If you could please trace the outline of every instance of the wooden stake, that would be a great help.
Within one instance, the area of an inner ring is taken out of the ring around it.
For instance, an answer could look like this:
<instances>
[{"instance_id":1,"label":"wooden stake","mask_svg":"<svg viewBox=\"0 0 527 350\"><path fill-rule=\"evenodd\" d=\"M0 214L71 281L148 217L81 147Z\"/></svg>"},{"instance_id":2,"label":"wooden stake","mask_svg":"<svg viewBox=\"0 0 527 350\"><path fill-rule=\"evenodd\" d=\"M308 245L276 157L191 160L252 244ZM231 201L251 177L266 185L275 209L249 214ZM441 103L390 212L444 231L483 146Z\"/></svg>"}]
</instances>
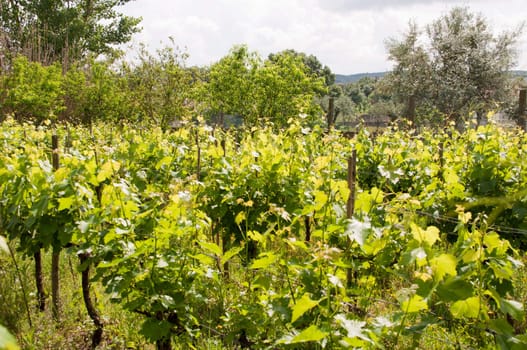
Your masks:
<instances>
[{"instance_id":1,"label":"wooden stake","mask_svg":"<svg viewBox=\"0 0 527 350\"><path fill-rule=\"evenodd\" d=\"M527 90L525 89L520 89L519 93L519 97L518 118L518 124L519 122L521 128L525 131L527 131L526 111L527 107Z\"/></svg>"},{"instance_id":2,"label":"wooden stake","mask_svg":"<svg viewBox=\"0 0 527 350\"><path fill-rule=\"evenodd\" d=\"M354 213L355 192L356 172L356 152L355 148L352 152L352 156L348 158L348 188L350 189L350 193L347 204L347 219L351 219Z\"/></svg>"},{"instance_id":3,"label":"wooden stake","mask_svg":"<svg viewBox=\"0 0 527 350\"><path fill-rule=\"evenodd\" d=\"M330 97L329 100L328 112L327 117L327 123L328 131L329 133L334 125L334 116L335 112L334 105L334 97Z\"/></svg>"},{"instance_id":4,"label":"wooden stake","mask_svg":"<svg viewBox=\"0 0 527 350\"><path fill-rule=\"evenodd\" d=\"M356 149L353 149L351 157L348 158L348 187L350 191L347 204L347 218L350 219L353 217L354 211L354 206L356 194L355 192L356 174ZM347 286L350 287L353 279L353 270L349 267L346 272L347 282Z\"/></svg>"},{"instance_id":5,"label":"wooden stake","mask_svg":"<svg viewBox=\"0 0 527 350\"><path fill-rule=\"evenodd\" d=\"M200 181L201 163L201 152L199 140L199 130L196 130L196 136L197 154L197 181Z\"/></svg>"},{"instance_id":6,"label":"wooden stake","mask_svg":"<svg viewBox=\"0 0 527 350\"><path fill-rule=\"evenodd\" d=\"M60 321L60 295L59 276L60 252L61 252L60 248L54 247L52 254L51 277L52 301L52 311L53 317L55 321ZM52 158L53 168L55 171L59 169L59 154L58 135L54 134L52 137Z\"/></svg>"},{"instance_id":7,"label":"wooden stake","mask_svg":"<svg viewBox=\"0 0 527 350\"><path fill-rule=\"evenodd\" d=\"M223 150L223 157L227 156L226 155L226 143L225 139L222 139L221 142L221 146Z\"/></svg>"},{"instance_id":8,"label":"wooden stake","mask_svg":"<svg viewBox=\"0 0 527 350\"><path fill-rule=\"evenodd\" d=\"M407 118L410 123L411 121L411 127L414 127L415 123L415 116L416 102L415 97L416 96L412 95L408 98L407 113Z\"/></svg>"}]
</instances>

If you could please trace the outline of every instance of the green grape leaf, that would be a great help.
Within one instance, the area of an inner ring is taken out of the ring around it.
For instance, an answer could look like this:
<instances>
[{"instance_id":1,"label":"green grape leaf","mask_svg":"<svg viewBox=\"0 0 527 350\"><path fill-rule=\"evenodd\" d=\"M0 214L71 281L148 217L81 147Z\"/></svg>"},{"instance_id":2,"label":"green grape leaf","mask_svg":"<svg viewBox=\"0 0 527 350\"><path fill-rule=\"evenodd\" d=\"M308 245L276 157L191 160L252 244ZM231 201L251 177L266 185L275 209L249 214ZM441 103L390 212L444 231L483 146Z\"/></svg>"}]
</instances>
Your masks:
<instances>
[{"instance_id":1,"label":"green grape leaf","mask_svg":"<svg viewBox=\"0 0 527 350\"><path fill-rule=\"evenodd\" d=\"M61 211L66 209L70 209L75 201L75 197L73 196L69 196L71 197L67 197L59 198L58 201L59 205L58 207L58 211Z\"/></svg>"},{"instance_id":2,"label":"green grape leaf","mask_svg":"<svg viewBox=\"0 0 527 350\"><path fill-rule=\"evenodd\" d=\"M100 168L96 178L98 182L99 183L100 183L111 177L112 175L120 169L120 163L116 161L111 160L106 162L100 167Z\"/></svg>"},{"instance_id":3,"label":"green grape leaf","mask_svg":"<svg viewBox=\"0 0 527 350\"><path fill-rule=\"evenodd\" d=\"M523 321L525 317L525 313L524 311L523 304L517 301L504 299L502 297L500 304L500 308L503 312L508 314L518 321Z\"/></svg>"},{"instance_id":4,"label":"green grape leaf","mask_svg":"<svg viewBox=\"0 0 527 350\"><path fill-rule=\"evenodd\" d=\"M221 263L222 265L229 261L230 260L240 252L243 248L244 247L235 247L233 248L232 248L225 253L221 259Z\"/></svg>"},{"instance_id":5,"label":"green grape leaf","mask_svg":"<svg viewBox=\"0 0 527 350\"><path fill-rule=\"evenodd\" d=\"M401 306L401 310L408 313L413 313L428 309L428 305L426 301L419 295L413 295L412 297L402 302Z\"/></svg>"},{"instance_id":6,"label":"green grape leaf","mask_svg":"<svg viewBox=\"0 0 527 350\"><path fill-rule=\"evenodd\" d=\"M464 300L474 295L474 289L472 285L467 281L462 278L457 276L453 276L446 279L444 283L439 284L436 290L437 294L443 301L450 302L461 300Z\"/></svg>"},{"instance_id":7,"label":"green grape leaf","mask_svg":"<svg viewBox=\"0 0 527 350\"><path fill-rule=\"evenodd\" d=\"M145 337L151 341L156 341L160 339L164 338L170 335L170 330L172 326L168 321L152 319L149 318L143 323L141 328L141 332Z\"/></svg>"},{"instance_id":8,"label":"green grape leaf","mask_svg":"<svg viewBox=\"0 0 527 350\"><path fill-rule=\"evenodd\" d=\"M504 319L493 319L489 321L488 325L490 329L494 331L498 334L511 336L514 334L514 330L512 326Z\"/></svg>"},{"instance_id":9,"label":"green grape leaf","mask_svg":"<svg viewBox=\"0 0 527 350\"><path fill-rule=\"evenodd\" d=\"M165 156L156 163L155 168L157 170L161 169L163 167L167 167L165 166L170 165L173 159L169 156Z\"/></svg>"},{"instance_id":10,"label":"green grape leaf","mask_svg":"<svg viewBox=\"0 0 527 350\"><path fill-rule=\"evenodd\" d=\"M240 211L236 216L235 218L235 222L238 226L239 225L248 217L246 217L246 213L244 211Z\"/></svg>"},{"instance_id":11,"label":"green grape leaf","mask_svg":"<svg viewBox=\"0 0 527 350\"><path fill-rule=\"evenodd\" d=\"M328 333L321 330L315 325L312 325L307 328L301 332L295 335L288 335L277 341L278 344L292 344L315 341L316 342L321 340L327 337Z\"/></svg>"},{"instance_id":12,"label":"green grape leaf","mask_svg":"<svg viewBox=\"0 0 527 350\"><path fill-rule=\"evenodd\" d=\"M264 269L268 267L272 264L276 262L278 260L278 256L270 252L268 253L264 253L262 257L258 259L254 260L250 267L252 269Z\"/></svg>"},{"instance_id":13,"label":"green grape leaf","mask_svg":"<svg viewBox=\"0 0 527 350\"><path fill-rule=\"evenodd\" d=\"M214 254L219 257L220 257L223 255L222 250L217 244L211 242L207 242L202 241L198 242L201 247L207 251Z\"/></svg>"},{"instance_id":14,"label":"green grape leaf","mask_svg":"<svg viewBox=\"0 0 527 350\"><path fill-rule=\"evenodd\" d=\"M455 318L477 318L479 314L480 308L480 301L478 297L474 296L464 300L460 300L455 302L451 305L450 310L452 314Z\"/></svg>"},{"instance_id":15,"label":"green grape leaf","mask_svg":"<svg viewBox=\"0 0 527 350\"><path fill-rule=\"evenodd\" d=\"M315 211L319 211L320 210L325 206L329 199L326 193L322 191L317 191L319 190L315 191L314 190L314 195Z\"/></svg>"},{"instance_id":16,"label":"green grape leaf","mask_svg":"<svg viewBox=\"0 0 527 350\"><path fill-rule=\"evenodd\" d=\"M411 226L411 231L414 238L415 239L420 243L425 243L431 246L438 240L439 240L439 229L438 229L434 226L430 226L425 230L424 230L414 223L412 223Z\"/></svg>"},{"instance_id":17,"label":"green grape leaf","mask_svg":"<svg viewBox=\"0 0 527 350\"><path fill-rule=\"evenodd\" d=\"M430 265L434 273L435 278L436 276L436 280L441 280L447 275L456 276L457 274L456 267L457 263L456 259L453 255L449 254L442 254L430 260Z\"/></svg>"},{"instance_id":18,"label":"green grape leaf","mask_svg":"<svg viewBox=\"0 0 527 350\"><path fill-rule=\"evenodd\" d=\"M296 303L293 308L291 322L292 324L306 312L316 306L320 301L311 300L307 292L300 299L296 300Z\"/></svg>"},{"instance_id":19,"label":"green grape leaf","mask_svg":"<svg viewBox=\"0 0 527 350\"><path fill-rule=\"evenodd\" d=\"M201 254L189 255L190 257L195 259L205 266L215 266L216 264L216 260L210 256L208 255L203 254L199 253Z\"/></svg>"},{"instance_id":20,"label":"green grape leaf","mask_svg":"<svg viewBox=\"0 0 527 350\"><path fill-rule=\"evenodd\" d=\"M351 320L347 319L345 315L339 314L334 317L342 327L346 330L348 338L359 338L364 340L371 341L369 337L363 333L363 329L366 324L366 321Z\"/></svg>"}]
</instances>

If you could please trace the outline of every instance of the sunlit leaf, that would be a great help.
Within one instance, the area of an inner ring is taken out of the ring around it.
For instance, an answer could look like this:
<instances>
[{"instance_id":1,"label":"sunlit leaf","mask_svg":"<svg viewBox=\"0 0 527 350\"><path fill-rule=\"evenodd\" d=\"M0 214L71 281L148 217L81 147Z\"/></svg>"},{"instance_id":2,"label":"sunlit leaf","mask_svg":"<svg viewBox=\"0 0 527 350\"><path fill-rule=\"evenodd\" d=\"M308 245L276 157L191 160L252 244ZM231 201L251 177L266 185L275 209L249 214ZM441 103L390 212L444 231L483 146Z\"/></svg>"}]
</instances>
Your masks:
<instances>
[{"instance_id":1,"label":"sunlit leaf","mask_svg":"<svg viewBox=\"0 0 527 350\"><path fill-rule=\"evenodd\" d=\"M488 250L491 251L495 249L507 249L509 245L507 241L503 240L501 240L499 235L494 232L492 232L484 235L484 243Z\"/></svg>"},{"instance_id":2,"label":"sunlit leaf","mask_svg":"<svg viewBox=\"0 0 527 350\"><path fill-rule=\"evenodd\" d=\"M455 302L451 305L450 310L452 314L455 318L476 318L479 316L480 308L480 299L476 296L461 300Z\"/></svg>"},{"instance_id":3,"label":"sunlit leaf","mask_svg":"<svg viewBox=\"0 0 527 350\"><path fill-rule=\"evenodd\" d=\"M315 209L317 211L321 210L328 201L329 198L328 197L326 193L321 191L314 191L314 195Z\"/></svg>"},{"instance_id":4,"label":"sunlit leaf","mask_svg":"<svg viewBox=\"0 0 527 350\"><path fill-rule=\"evenodd\" d=\"M109 178L116 172L120 169L120 163L116 161L110 160L106 162L100 167L100 168L96 178L99 183L104 181Z\"/></svg>"},{"instance_id":5,"label":"sunlit leaf","mask_svg":"<svg viewBox=\"0 0 527 350\"><path fill-rule=\"evenodd\" d=\"M408 299L402 302L401 306L401 310L405 312L412 313L428 309L428 305L426 301L419 295L415 294L417 295L414 295Z\"/></svg>"},{"instance_id":6,"label":"sunlit leaf","mask_svg":"<svg viewBox=\"0 0 527 350\"><path fill-rule=\"evenodd\" d=\"M347 226L345 233L350 239L350 240L358 243L361 248L363 246L371 230L371 224L368 219L363 222L353 218Z\"/></svg>"},{"instance_id":7,"label":"sunlit leaf","mask_svg":"<svg viewBox=\"0 0 527 350\"><path fill-rule=\"evenodd\" d=\"M222 250L217 244L211 242L199 241L198 244L207 251L212 253L220 257L223 255Z\"/></svg>"},{"instance_id":8,"label":"sunlit leaf","mask_svg":"<svg viewBox=\"0 0 527 350\"><path fill-rule=\"evenodd\" d=\"M161 168L165 167L171 163L173 159L169 156L165 156L156 163L155 168L157 170L161 169Z\"/></svg>"},{"instance_id":9,"label":"sunlit leaf","mask_svg":"<svg viewBox=\"0 0 527 350\"><path fill-rule=\"evenodd\" d=\"M221 259L221 264L224 264L230 260L235 256L241 251L243 250L243 247L235 247L233 248L232 248L225 253Z\"/></svg>"},{"instance_id":10,"label":"sunlit leaf","mask_svg":"<svg viewBox=\"0 0 527 350\"><path fill-rule=\"evenodd\" d=\"M420 243L426 243L430 246L432 246L439 238L439 229L433 226L429 226L426 230L424 230L414 223L412 223L411 226L411 231L414 238L415 239Z\"/></svg>"},{"instance_id":11,"label":"sunlit leaf","mask_svg":"<svg viewBox=\"0 0 527 350\"><path fill-rule=\"evenodd\" d=\"M73 196L69 196L71 197L67 197L59 198L58 201L59 204L58 211L61 211L65 209L70 209L75 201L76 198Z\"/></svg>"},{"instance_id":12,"label":"sunlit leaf","mask_svg":"<svg viewBox=\"0 0 527 350\"><path fill-rule=\"evenodd\" d=\"M315 325L311 325L306 329L299 333L295 335L289 335L277 341L278 344L292 344L308 342L312 341L317 342L327 337L328 333L322 331Z\"/></svg>"},{"instance_id":13,"label":"sunlit leaf","mask_svg":"<svg viewBox=\"0 0 527 350\"><path fill-rule=\"evenodd\" d=\"M250 267L252 269L263 269L267 268L278 260L278 256L270 252L269 252L262 255L264 256L258 259L254 260Z\"/></svg>"},{"instance_id":14,"label":"sunlit leaf","mask_svg":"<svg viewBox=\"0 0 527 350\"><path fill-rule=\"evenodd\" d=\"M431 259L430 264L431 267L434 272L434 277L435 275L436 280L441 280L447 275L455 276L457 273L456 269L457 263L456 259L453 255L449 254L442 254L437 257Z\"/></svg>"},{"instance_id":15,"label":"sunlit leaf","mask_svg":"<svg viewBox=\"0 0 527 350\"><path fill-rule=\"evenodd\" d=\"M344 314L339 314L335 316L335 320L346 330L348 338L359 338L364 340L371 341L371 340L367 335L363 333L363 329L367 323L365 321L351 320L347 319Z\"/></svg>"},{"instance_id":16,"label":"sunlit leaf","mask_svg":"<svg viewBox=\"0 0 527 350\"><path fill-rule=\"evenodd\" d=\"M315 301L310 299L308 293L305 293L300 299L296 300L296 303L293 308L292 313L291 323L293 323L306 312L311 309L317 305L318 305L319 301Z\"/></svg>"},{"instance_id":17,"label":"sunlit leaf","mask_svg":"<svg viewBox=\"0 0 527 350\"><path fill-rule=\"evenodd\" d=\"M244 211L240 211L236 216L235 218L235 222L238 226L239 225L246 219L246 213Z\"/></svg>"}]
</instances>

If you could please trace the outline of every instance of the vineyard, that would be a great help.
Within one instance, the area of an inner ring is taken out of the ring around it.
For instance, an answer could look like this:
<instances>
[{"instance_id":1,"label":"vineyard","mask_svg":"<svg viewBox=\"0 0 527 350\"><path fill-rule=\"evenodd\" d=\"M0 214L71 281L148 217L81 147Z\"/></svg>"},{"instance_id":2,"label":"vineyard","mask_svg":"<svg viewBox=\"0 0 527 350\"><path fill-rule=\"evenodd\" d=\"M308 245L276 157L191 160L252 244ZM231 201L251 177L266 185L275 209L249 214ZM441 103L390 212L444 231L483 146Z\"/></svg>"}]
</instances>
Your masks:
<instances>
[{"instance_id":1,"label":"vineyard","mask_svg":"<svg viewBox=\"0 0 527 350\"><path fill-rule=\"evenodd\" d=\"M527 348L527 325L524 309L527 302L527 273L524 252L527 247L527 135L519 130L506 131L491 125L458 133L454 128L420 133L393 129L374 136L364 130L350 138L294 122L279 135L271 129L225 130L190 123L177 130L144 129L128 125L95 124L93 128L21 125L9 119L0 126L0 323L8 328L22 348L33 349L154 349L333 349L348 348L383 349L434 348L470 349L479 348L522 349Z\"/></svg>"}]
</instances>

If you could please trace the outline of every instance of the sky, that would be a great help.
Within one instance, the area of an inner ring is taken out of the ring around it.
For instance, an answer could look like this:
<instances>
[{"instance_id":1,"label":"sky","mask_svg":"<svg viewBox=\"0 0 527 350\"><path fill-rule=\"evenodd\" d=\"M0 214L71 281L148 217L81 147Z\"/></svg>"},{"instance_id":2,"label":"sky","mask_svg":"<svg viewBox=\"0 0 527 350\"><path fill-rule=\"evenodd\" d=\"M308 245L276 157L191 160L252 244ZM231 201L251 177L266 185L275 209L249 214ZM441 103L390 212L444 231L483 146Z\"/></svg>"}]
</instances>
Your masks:
<instances>
[{"instance_id":1,"label":"sky","mask_svg":"<svg viewBox=\"0 0 527 350\"><path fill-rule=\"evenodd\" d=\"M234 45L246 44L250 51L255 51L262 57L287 49L291 49L315 55L322 64L329 66L334 73L345 74L386 71L392 68L393 62L389 61L385 44L388 38L401 39L412 21L422 28L449 11L454 6L468 7L472 12L481 13L487 20L495 34L516 29L523 21L527 21L527 3L523 0L443 0L439 1L431 0L133 0L120 8L121 12L134 17L142 17L142 32L134 35L132 46L143 43L152 51L167 45L171 47L170 38L181 51L189 54L185 64L203 66L212 64L225 56ZM519 54L516 69L527 70L527 25L517 44Z\"/></svg>"}]
</instances>

